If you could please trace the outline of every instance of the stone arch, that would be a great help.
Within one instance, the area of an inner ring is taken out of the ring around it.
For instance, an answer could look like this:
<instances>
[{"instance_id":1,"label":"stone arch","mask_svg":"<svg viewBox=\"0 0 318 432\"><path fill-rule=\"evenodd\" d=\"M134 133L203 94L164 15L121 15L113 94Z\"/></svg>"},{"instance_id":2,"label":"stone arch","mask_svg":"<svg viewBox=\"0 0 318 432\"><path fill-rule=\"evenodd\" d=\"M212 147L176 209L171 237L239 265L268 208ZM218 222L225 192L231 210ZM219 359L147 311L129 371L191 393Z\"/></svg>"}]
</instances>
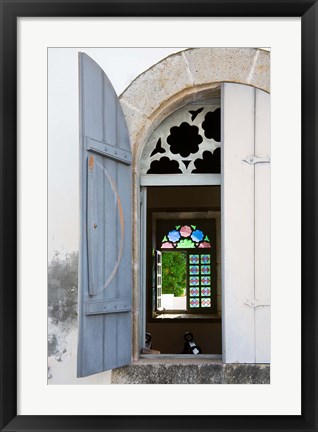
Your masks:
<instances>
[{"instance_id":1,"label":"stone arch","mask_svg":"<svg viewBox=\"0 0 318 432\"><path fill-rule=\"evenodd\" d=\"M140 282L139 255L140 251L139 226L140 217L139 210L139 164L143 148L152 132L161 122L165 118L178 109L192 101L212 97L220 94L220 83L225 82L230 82L253 86L266 92L270 93L270 55L268 51L252 48L192 48L170 55L141 74L130 84L120 97L120 101L126 118L131 141L133 157L133 233L133 333L133 359L137 360L139 356L138 346L140 315Z\"/></svg>"},{"instance_id":2,"label":"stone arch","mask_svg":"<svg viewBox=\"0 0 318 432\"><path fill-rule=\"evenodd\" d=\"M268 51L254 48L194 48L178 52L167 57L138 76L127 88L119 98L127 121L134 157L134 167L137 168L142 148L150 134L164 118L180 107L194 100L213 96L221 82L233 82L252 86L270 93L270 55Z\"/></svg>"}]
</instances>

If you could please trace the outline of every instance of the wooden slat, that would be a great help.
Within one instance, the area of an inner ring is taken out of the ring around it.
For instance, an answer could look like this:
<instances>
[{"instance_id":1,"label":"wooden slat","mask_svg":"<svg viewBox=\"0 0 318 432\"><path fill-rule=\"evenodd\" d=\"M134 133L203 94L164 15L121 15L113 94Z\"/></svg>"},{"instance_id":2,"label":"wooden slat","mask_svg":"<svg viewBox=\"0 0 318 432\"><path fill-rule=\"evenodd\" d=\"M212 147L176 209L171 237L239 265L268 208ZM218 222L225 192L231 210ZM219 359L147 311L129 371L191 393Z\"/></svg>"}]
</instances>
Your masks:
<instances>
[{"instance_id":1,"label":"wooden slat","mask_svg":"<svg viewBox=\"0 0 318 432\"><path fill-rule=\"evenodd\" d=\"M261 163L255 165L255 297L261 305L267 303L267 306L259 306L255 308L255 361L258 363L266 363L270 362L270 308L269 304L270 294L270 163ZM255 154L262 157L266 156L270 156L270 95L260 90L256 90L255 125Z\"/></svg>"},{"instance_id":2,"label":"wooden slat","mask_svg":"<svg viewBox=\"0 0 318 432\"><path fill-rule=\"evenodd\" d=\"M129 165L132 163L132 157L131 152L124 149L119 148L118 146L112 145L107 142L94 140L88 137L86 139L86 149L89 151L100 154L109 158L111 158L126 164Z\"/></svg>"},{"instance_id":3,"label":"wooden slat","mask_svg":"<svg viewBox=\"0 0 318 432\"><path fill-rule=\"evenodd\" d=\"M131 311L131 296L126 298L122 298L110 299L102 301L94 301L86 303L86 315L107 314L112 313L127 312Z\"/></svg>"},{"instance_id":4,"label":"wooden slat","mask_svg":"<svg viewBox=\"0 0 318 432\"><path fill-rule=\"evenodd\" d=\"M254 166L246 164L242 159L254 153L254 96L255 90L251 87L235 84L225 83L222 87L222 134L223 163L222 202L222 270L224 287L222 316L223 322L223 360L228 363L238 362L245 363L253 363L255 359L254 344L254 309L245 304L246 299L251 298L254 294Z\"/></svg>"}]
</instances>

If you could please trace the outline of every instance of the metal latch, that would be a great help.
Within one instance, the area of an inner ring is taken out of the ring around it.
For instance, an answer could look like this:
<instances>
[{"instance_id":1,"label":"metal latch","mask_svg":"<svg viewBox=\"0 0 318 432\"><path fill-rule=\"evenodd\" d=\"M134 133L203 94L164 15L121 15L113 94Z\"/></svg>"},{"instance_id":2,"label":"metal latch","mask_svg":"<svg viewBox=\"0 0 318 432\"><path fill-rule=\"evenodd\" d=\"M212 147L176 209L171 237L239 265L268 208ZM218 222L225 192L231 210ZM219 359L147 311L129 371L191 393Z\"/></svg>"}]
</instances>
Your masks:
<instances>
[{"instance_id":1,"label":"metal latch","mask_svg":"<svg viewBox=\"0 0 318 432\"><path fill-rule=\"evenodd\" d=\"M270 157L268 156L264 157L260 157L253 155L251 155L242 160L251 165L258 163L270 163Z\"/></svg>"},{"instance_id":2,"label":"metal latch","mask_svg":"<svg viewBox=\"0 0 318 432\"><path fill-rule=\"evenodd\" d=\"M270 306L270 301L268 300L257 299L253 298L254 299L247 299L246 302L243 303L246 305L255 308L261 306Z\"/></svg>"}]
</instances>

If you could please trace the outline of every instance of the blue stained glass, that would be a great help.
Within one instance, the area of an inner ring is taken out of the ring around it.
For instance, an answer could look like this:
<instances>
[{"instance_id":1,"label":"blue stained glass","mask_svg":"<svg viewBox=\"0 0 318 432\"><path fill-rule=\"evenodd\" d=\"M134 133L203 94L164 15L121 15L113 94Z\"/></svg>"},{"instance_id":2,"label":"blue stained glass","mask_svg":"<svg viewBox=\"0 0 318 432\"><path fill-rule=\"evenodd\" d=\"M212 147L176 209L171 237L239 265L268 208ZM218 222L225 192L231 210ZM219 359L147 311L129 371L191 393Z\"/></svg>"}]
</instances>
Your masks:
<instances>
[{"instance_id":1,"label":"blue stained glass","mask_svg":"<svg viewBox=\"0 0 318 432\"><path fill-rule=\"evenodd\" d=\"M199 277L193 276L191 276L189 280L191 286L192 285L199 285Z\"/></svg>"},{"instance_id":2,"label":"blue stained glass","mask_svg":"<svg viewBox=\"0 0 318 432\"><path fill-rule=\"evenodd\" d=\"M201 277L201 285L210 285L210 277L208 276L204 276L206 277Z\"/></svg>"},{"instance_id":3,"label":"blue stained glass","mask_svg":"<svg viewBox=\"0 0 318 432\"><path fill-rule=\"evenodd\" d=\"M201 290L201 295L204 296L210 296L211 294L211 288L209 287L202 287Z\"/></svg>"},{"instance_id":4,"label":"blue stained glass","mask_svg":"<svg viewBox=\"0 0 318 432\"><path fill-rule=\"evenodd\" d=\"M191 275L195 275L199 273L199 266L190 266L189 269L189 271Z\"/></svg>"},{"instance_id":5,"label":"blue stained glass","mask_svg":"<svg viewBox=\"0 0 318 432\"><path fill-rule=\"evenodd\" d=\"M199 289L196 287L191 287L190 290L190 295L191 297L195 296L199 296Z\"/></svg>"},{"instance_id":6,"label":"blue stained glass","mask_svg":"<svg viewBox=\"0 0 318 432\"><path fill-rule=\"evenodd\" d=\"M191 308L198 307L199 307L199 299L195 298L191 298L190 301L190 306Z\"/></svg>"},{"instance_id":7,"label":"blue stained glass","mask_svg":"<svg viewBox=\"0 0 318 432\"><path fill-rule=\"evenodd\" d=\"M180 235L179 231L175 230L173 230L168 233L168 239L172 242L176 242L180 239Z\"/></svg>"},{"instance_id":8,"label":"blue stained glass","mask_svg":"<svg viewBox=\"0 0 318 432\"><path fill-rule=\"evenodd\" d=\"M201 255L201 263L204 264L209 264L210 262L210 256L209 254L207 255Z\"/></svg>"},{"instance_id":9,"label":"blue stained glass","mask_svg":"<svg viewBox=\"0 0 318 432\"><path fill-rule=\"evenodd\" d=\"M191 237L193 241L198 242L202 241L204 237L204 235L202 231L200 230L196 230L192 232Z\"/></svg>"},{"instance_id":10,"label":"blue stained glass","mask_svg":"<svg viewBox=\"0 0 318 432\"><path fill-rule=\"evenodd\" d=\"M191 264L195 264L199 263L199 255L190 255L189 258L189 260Z\"/></svg>"},{"instance_id":11,"label":"blue stained glass","mask_svg":"<svg viewBox=\"0 0 318 432\"><path fill-rule=\"evenodd\" d=\"M203 265L205 266L201 266L201 274L210 274L210 266L208 265Z\"/></svg>"}]
</instances>

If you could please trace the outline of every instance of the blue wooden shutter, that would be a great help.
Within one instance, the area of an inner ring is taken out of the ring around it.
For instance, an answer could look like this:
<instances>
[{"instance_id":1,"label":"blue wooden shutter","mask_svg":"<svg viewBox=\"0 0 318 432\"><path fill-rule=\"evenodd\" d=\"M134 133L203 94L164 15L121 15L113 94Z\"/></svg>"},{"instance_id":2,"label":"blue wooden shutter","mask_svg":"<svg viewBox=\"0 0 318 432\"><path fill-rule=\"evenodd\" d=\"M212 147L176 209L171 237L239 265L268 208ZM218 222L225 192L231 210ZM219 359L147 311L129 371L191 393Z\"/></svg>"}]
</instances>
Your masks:
<instances>
[{"instance_id":1,"label":"blue wooden shutter","mask_svg":"<svg viewBox=\"0 0 318 432\"><path fill-rule=\"evenodd\" d=\"M87 55L79 54L80 131L80 218L81 234L79 268L79 332L78 355L78 378L129 364L131 360L131 318L132 296L131 221L131 151L127 126L116 94L110 82L100 67Z\"/></svg>"}]
</instances>

